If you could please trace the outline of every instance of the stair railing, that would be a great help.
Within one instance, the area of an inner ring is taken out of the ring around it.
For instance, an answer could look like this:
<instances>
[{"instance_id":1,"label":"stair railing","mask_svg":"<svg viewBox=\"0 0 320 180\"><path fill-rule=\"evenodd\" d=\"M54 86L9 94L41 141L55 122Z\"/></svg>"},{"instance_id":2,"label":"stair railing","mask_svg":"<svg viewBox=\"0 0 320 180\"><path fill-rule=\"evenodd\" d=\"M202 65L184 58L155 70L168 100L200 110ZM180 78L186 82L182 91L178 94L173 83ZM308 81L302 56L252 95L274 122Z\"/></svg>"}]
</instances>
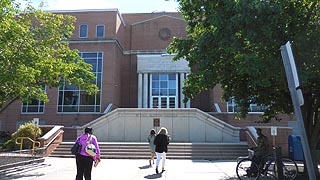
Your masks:
<instances>
[{"instance_id":1,"label":"stair railing","mask_svg":"<svg viewBox=\"0 0 320 180\"><path fill-rule=\"evenodd\" d=\"M252 143L254 143L255 146L257 146L257 134L255 132L255 128L251 126L248 126L247 129L246 133L248 138L249 138Z\"/></svg>"},{"instance_id":2,"label":"stair railing","mask_svg":"<svg viewBox=\"0 0 320 180\"><path fill-rule=\"evenodd\" d=\"M23 146L24 140L28 140L32 142L32 155L34 155L34 152L35 148L40 148L40 142L38 141L36 141L32 139L29 137L18 137L15 142L17 145L20 145L20 154L21 156Z\"/></svg>"}]
</instances>

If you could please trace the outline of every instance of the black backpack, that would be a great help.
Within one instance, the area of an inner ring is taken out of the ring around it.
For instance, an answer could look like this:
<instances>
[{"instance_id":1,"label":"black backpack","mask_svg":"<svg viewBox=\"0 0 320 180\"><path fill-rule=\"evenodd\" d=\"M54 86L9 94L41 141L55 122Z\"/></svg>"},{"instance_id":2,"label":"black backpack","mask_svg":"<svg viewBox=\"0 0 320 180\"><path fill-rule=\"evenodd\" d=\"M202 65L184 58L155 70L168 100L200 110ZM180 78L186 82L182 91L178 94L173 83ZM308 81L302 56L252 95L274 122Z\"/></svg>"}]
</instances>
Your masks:
<instances>
[{"instance_id":1,"label":"black backpack","mask_svg":"<svg viewBox=\"0 0 320 180\"><path fill-rule=\"evenodd\" d=\"M72 146L71 151L71 152L73 155L77 155L80 154L82 146L82 144L78 142L74 142L76 143Z\"/></svg>"}]
</instances>

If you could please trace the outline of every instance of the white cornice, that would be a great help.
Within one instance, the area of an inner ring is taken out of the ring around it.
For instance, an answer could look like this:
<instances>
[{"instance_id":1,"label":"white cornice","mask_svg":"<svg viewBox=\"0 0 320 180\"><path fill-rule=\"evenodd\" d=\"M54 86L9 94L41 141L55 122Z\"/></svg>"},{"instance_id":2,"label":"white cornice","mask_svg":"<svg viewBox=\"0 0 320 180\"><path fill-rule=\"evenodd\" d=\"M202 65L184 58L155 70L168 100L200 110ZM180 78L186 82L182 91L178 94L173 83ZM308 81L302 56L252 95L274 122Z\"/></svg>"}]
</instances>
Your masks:
<instances>
[{"instance_id":1,"label":"white cornice","mask_svg":"<svg viewBox=\"0 0 320 180\"><path fill-rule=\"evenodd\" d=\"M111 8L109 9L84 9L68 10L45 10L48 12L57 13L61 13L76 12L96 12L111 11L118 11L118 9L116 8Z\"/></svg>"}]
</instances>

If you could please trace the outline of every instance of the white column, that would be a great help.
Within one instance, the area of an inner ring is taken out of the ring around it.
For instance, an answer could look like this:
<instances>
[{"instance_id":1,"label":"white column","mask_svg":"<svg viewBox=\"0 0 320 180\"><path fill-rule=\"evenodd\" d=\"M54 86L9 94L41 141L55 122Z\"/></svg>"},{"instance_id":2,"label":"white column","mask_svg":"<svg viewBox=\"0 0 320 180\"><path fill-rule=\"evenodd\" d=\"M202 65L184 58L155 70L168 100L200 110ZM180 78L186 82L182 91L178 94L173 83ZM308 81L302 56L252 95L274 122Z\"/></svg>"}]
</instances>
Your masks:
<instances>
[{"instance_id":1,"label":"white column","mask_svg":"<svg viewBox=\"0 0 320 180\"><path fill-rule=\"evenodd\" d=\"M149 89L148 84L148 73L145 73L143 79L143 108L147 108L148 106L148 87Z\"/></svg>"},{"instance_id":2,"label":"white column","mask_svg":"<svg viewBox=\"0 0 320 180\"><path fill-rule=\"evenodd\" d=\"M175 108L179 108L179 98L178 93L179 95L178 90L177 87L176 89L175 91L176 91L175 106ZM176 73L175 76L176 80L175 84L177 85L175 86L178 87L179 87L179 85L178 78L179 80L178 76L179 78L179 73Z\"/></svg>"},{"instance_id":3,"label":"white column","mask_svg":"<svg viewBox=\"0 0 320 180\"><path fill-rule=\"evenodd\" d=\"M142 108L142 98L143 100L142 95L143 95L142 92L143 92L142 89L142 83L143 85L142 79L142 75L140 72L138 75L138 108Z\"/></svg>"},{"instance_id":4,"label":"white column","mask_svg":"<svg viewBox=\"0 0 320 180\"><path fill-rule=\"evenodd\" d=\"M190 100L189 98L186 104L186 108L190 108ZM188 75L189 74L186 74L186 78Z\"/></svg>"},{"instance_id":5,"label":"white column","mask_svg":"<svg viewBox=\"0 0 320 180\"><path fill-rule=\"evenodd\" d=\"M180 108L185 108L185 102L184 104L183 100L185 96L182 91L182 89L184 85L184 81L185 77L184 78L184 73L180 73L180 90L179 88L180 92Z\"/></svg>"}]
</instances>

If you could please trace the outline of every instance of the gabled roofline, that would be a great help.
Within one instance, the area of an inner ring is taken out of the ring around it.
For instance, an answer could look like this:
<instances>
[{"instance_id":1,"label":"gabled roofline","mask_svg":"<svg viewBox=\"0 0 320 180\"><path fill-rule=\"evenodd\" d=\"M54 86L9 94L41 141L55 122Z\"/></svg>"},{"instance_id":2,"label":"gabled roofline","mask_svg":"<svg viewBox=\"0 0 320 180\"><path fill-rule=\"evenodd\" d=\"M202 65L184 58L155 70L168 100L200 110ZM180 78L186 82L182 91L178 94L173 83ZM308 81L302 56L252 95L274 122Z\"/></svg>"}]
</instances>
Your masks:
<instances>
[{"instance_id":1,"label":"gabled roofline","mask_svg":"<svg viewBox=\"0 0 320 180\"><path fill-rule=\"evenodd\" d=\"M178 18L173 16L167 15L162 15L160 16L159 16L149 19L137 22L132 24L132 26L143 23L157 19L164 17L167 17L179 20L184 21L186 21L182 18Z\"/></svg>"}]
</instances>

